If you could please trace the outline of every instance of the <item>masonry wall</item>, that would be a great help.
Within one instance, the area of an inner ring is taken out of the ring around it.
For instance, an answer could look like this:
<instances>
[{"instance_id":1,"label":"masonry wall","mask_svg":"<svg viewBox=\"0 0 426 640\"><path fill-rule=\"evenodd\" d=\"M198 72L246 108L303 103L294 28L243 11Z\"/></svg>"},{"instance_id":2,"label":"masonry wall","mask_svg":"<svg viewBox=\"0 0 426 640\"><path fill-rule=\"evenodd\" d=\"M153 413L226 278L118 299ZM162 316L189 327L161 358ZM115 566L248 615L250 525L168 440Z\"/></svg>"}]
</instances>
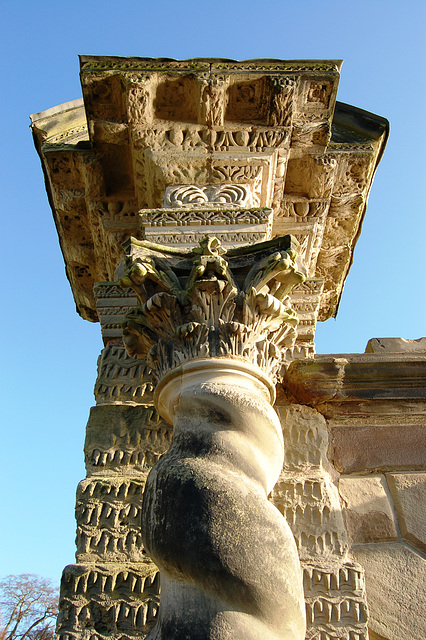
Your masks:
<instances>
[{"instance_id":1,"label":"masonry wall","mask_svg":"<svg viewBox=\"0 0 426 640\"><path fill-rule=\"evenodd\" d=\"M341 354L333 356L316 356L314 362L294 363L287 375L286 384L288 391L316 410L325 418L329 440L328 459L338 475L334 480L338 489L351 557L364 568L369 618L370 640L409 640L426 637L425 607L426 533L425 503L426 495L425 419L426 379L426 352L416 348L424 346L424 339L411 346L409 341L375 340L370 342L365 354Z\"/></svg>"},{"instance_id":2,"label":"masonry wall","mask_svg":"<svg viewBox=\"0 0 426 640\"><path fill-rule=\"evenodd\" d=\"M307 638L321 640L367 640L368 628L372 640L413 640L413 629L424 635L421 578L424 574L426 535L421 506L425 496L425 478L423 428L425 397L425 354L316 356L315 360L294 362L278 392L276 407L281 420L286 450L283 471L270 498L286 518L296 539L303 568L308 628ZM66 568L63 574L58 637L65 640L80 638L125 640L144 637L155 621L160 598L159 580L156 569L144 552L140 535L140 517L143 488L149 469L169 447L173 429L159 418L152 404L152 384L144 363L130 358L116 339L100 355L95 392L97 406L91 409L85 444L87 478L80 483L77 493L77 563Z\"/></svg>"}]
</instances>

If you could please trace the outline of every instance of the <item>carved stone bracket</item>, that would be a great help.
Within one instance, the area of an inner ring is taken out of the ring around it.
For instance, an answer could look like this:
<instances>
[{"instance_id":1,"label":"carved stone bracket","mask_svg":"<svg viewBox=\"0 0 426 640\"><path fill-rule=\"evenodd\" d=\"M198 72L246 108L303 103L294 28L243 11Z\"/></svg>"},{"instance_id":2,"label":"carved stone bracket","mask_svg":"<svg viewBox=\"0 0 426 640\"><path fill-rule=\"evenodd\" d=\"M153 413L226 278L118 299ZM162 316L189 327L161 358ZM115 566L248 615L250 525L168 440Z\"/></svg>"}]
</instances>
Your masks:
<instances>
[{"instance_id":1,"label":"carved stone bracket","mask_svg":"<svg viewBox=\"0 0 426 640\"><path fill-rule=\"evenodd\" d=\"M123 326L124 343L130 355L147 359L157 379L183 363L194 359L226 357L242 359L257 367L274 381L280 367L282 351L294 345L298 320L287 297L293 286L305 280L304 267L296 262L298 242L289 235L279 239L233 250L225 251L216 237L205 237L193 251L185 253L145 241L129 240L126 244L126 270L119 284L133 289L139 298L140 306L129 313Z\"/></svg>"}]
</instances>

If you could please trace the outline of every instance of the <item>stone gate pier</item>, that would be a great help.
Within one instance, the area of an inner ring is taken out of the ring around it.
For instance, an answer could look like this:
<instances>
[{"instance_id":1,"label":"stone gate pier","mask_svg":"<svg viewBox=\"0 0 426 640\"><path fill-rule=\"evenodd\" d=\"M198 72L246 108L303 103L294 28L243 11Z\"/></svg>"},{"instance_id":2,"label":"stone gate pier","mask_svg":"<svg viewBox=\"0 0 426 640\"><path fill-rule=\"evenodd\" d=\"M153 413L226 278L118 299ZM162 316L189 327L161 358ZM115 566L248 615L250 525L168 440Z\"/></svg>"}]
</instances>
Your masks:
<instances>
[{"instance_id":1,"label":"stone gate pier","mask_svg":"<svg viewBox=\"0 0 426 640\"><path fill-rule=\"evenodd\" d=\"M423 433L425 407L426 349L424 340L371 339L365 354L315 355L315 323L335 316L365 212L369 191L389 133L386 119L336 101L341 62L333 60L298 61L197 59L187 60L80 56L83 99L32 115L32 129L77 311L84 319L100 323L104 347L99 357L94 406L90 411L84 448L87 475L77 487L77 561L63 569L57 635L59 640L358 640L411 640L425 626L418 606L426 537L417 506L425 494Z\"/></svg>"}]
</instances>

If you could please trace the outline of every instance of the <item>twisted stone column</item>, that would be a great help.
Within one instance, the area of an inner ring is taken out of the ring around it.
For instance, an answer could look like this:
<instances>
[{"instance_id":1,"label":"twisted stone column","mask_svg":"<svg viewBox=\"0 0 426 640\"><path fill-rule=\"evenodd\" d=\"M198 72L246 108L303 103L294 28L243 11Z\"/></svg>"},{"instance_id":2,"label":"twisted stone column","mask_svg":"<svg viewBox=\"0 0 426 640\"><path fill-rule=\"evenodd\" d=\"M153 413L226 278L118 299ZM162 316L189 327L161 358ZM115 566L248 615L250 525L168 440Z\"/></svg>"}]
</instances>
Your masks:
<instances>
[{"instance_id":1,"label":"twisted stone column","mask_svg":"<svg viewBox=\"0 0 426 640\"><path fill-rule=\"evenodd\" d=\"M272 405L274 398L273 378L279 366L280 345L289 346L294 339L295 317L284 298L290 287L304 278L294 261L295 255L290 239L285 245L266 243L235 256L221 252L218 244L207 238L199 251L179 258L175 255L166 263L163 255L155 257L155 249L147 243L138 243L139 249L129 256L129 270L121 282L134 288L141 300L141 308L129 317L123 333L129 352L147 356L159 379L154 399L159 413L175 427L172 446L150 473L144 494L142 531L145 548L161 572L161 603L158 624L148 636L149 640L258 640L303 640L305 633L304 603L301 572L295 542L286 521L267 498L281 471L284 453L281 426Z\"/></svg>"}]
</instances>

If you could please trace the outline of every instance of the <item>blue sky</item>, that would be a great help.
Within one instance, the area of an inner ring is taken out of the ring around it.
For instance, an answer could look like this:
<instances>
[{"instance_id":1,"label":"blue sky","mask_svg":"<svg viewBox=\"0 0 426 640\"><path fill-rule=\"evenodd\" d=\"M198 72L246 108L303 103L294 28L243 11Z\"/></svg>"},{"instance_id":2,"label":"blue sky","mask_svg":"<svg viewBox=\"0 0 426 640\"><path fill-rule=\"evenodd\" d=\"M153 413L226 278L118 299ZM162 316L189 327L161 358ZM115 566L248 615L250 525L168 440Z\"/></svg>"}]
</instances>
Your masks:
<instances>
[{"instance_id":1,"label":"blue sky","mask_svg":"<svg viewBox=\"0 0 426 640\"><path fill-rule=\"evenodd\" d=\"M29 115L81 96L77 54L167 57L283 58L344 58L338 99L388 118L391 124L390 138L372 188L367 213L337 317L319 326L316 339L318 353L363 352L368 338L394 336L417 338L426 334L424 181L425 177L425 5L422 0L401 2L328 0L258 1L140 1L32 2L16 0L1 9L2 99L0 103L2 127L1 180L3 244L1 253L3 342L2 391L2 456L0 494L3 524L0 530L0 578L10 573L37 573L58 582L64 565L74 562L74 506L76 485L85 476L82 449L101 343L99 326L81 320L75 311L46 195L40 165L29 131Z\"/></svg>"}]
</instances>

